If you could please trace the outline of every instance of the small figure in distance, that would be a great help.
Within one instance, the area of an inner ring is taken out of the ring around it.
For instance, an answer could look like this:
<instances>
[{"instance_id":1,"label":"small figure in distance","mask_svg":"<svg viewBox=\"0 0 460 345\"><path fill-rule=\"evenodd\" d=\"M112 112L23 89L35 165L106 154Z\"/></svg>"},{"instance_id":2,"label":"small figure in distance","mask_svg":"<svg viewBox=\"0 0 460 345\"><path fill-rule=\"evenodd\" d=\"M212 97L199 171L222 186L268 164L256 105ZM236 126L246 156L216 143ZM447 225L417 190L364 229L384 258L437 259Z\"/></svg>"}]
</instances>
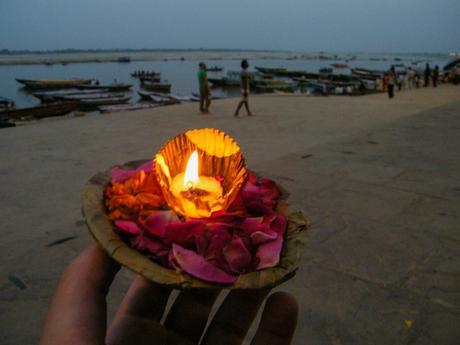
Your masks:
<instances>
[{"instance_id":1,"label":"small figure in distance","mask_svg":"<svg viewBox=\"0 0 460 345\"><path fill-rule=\"evenodd\" d=\"M250 86L249 83L250 79L249 74L247 70L249 68L249 64L247 60L246 61L245 59L241 61L241 66L242 70L241 75L241 90L242 98L238 105L236 110L234 116L237 117L239 116L239 112L242 106L244 105L246 109L247 113L248 117L249 116L253 115L250 110L249 108L248 99Z\"/></svg>"},{"instance_id":2,"label":"small figure in distance","mask_svg":"<svg viewBox=\"0 0 460 345\"><path fill-rule=\"evenodd\" d=\"M200 109L201 113L205 114L209 112L210 98L210 92L207 75L206 68L206 64L200 61L199 66L198 77L200 92Z\"/></svg>"},{"instance_id":3,"label":"small figure in distance","mask_svg":"<svg viewBox=\"0 0 460 345\"><path fill-rule=\"evenodd\" d=\"M431 79L432 73L429 65L427 62L424 72L424 87L428 87L430 82L430 77Z\"/></svg>"},{"instance_id":4,"label":"small figure in distance","mask_svg":"<svg viewBox=\"0 0 460 345\"><path fill-rule=\"evenodd\" d=\"M440 66L436 65L433 71L432 81L433 83L433 87L437 87L440 75L439 67Z\"/></svg>"},{"instance_id":5,"label":"small figure in distance","mask_svg":"<svg viewBox=\"0 0 460 345\"><path fill-rule=\"evenodd\" d=\"M391 66L391 68L388 74L388 95L390 99L394 97L394 89L395 85L398 81L398 79L394 66Z\"/></svg>"}]
</instances>

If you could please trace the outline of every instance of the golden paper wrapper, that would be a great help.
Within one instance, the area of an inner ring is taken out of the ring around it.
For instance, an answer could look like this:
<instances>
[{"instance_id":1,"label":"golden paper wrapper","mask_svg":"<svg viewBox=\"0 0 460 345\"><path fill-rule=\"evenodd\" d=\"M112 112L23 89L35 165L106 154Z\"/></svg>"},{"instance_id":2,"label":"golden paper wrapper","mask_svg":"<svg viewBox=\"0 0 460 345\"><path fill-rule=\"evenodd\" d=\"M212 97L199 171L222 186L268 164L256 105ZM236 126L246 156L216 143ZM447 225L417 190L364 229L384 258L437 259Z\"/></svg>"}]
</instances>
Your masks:
<instances>
[{"instance_id":1,"label":"golden paper wrapper","mask_svg":"<svg viewBox=\"0 0 460 345\"><path fill-rule=\"evenodd\" d=\"M155 156L155 172L167 204L176 212L182 215L193 218L205 218L216 212L226 210L237 196L240 188L245 181L248 172L245 165L245 161L240 149L235 140L223 132L215 129L207 128L203 129L191 130L177 136L169 141ZM184 173L188 159L194 151L198 151L199 163L199 175L221 179L223 192L222 196L210 202L190 202L185 198L174 195L171 188L174 178L179 174Z\"/></svg>"}]
</instances>

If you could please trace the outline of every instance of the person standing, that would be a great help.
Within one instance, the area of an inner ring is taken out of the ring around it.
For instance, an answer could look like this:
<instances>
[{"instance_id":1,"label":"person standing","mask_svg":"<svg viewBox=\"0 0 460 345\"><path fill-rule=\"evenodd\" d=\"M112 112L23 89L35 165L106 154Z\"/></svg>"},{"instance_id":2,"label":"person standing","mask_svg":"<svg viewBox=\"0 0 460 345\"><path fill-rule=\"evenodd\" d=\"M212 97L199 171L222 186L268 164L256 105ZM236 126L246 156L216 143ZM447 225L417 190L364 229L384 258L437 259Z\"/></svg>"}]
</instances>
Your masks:
<instances>
[{"instance_id":1,"label":"person standing","mask_svg":"<svg viewBox=\"0 0 460 345\"><path fill-rule=\"evenodd\" d=\"M431 76L431 70L429 65L427 62L424 72L424 87L428 87L429 85L430 80Z\"/></svg>"},{"instance_id":2,"label":"person standing","mask_svg":"<svg viewBox=\"0 0 460 345\"><path fill-rule=\"evenodd\" d=\"M250 87L250 79L248 71L249 66L248 61L244 59L244 60L241 61L241 66L242 70L241 75L241 80L240 82L242 98L239 103L235 112L234 116L237 117L239 116L239 112L242 106L244 105L246 109L247 113L248 117L249 116L253 115L250 110L249 108L248 99Z\"/></svg>"},{"instance_id":3,"label":"person standing","mask_svg":"<svg viewBox=\"0 0 460 345\"><path fill-rule=\"evenodd\" d=\"M393 65L388 73L388 95L390 99L394 97L394 89L395 85L398 81L396 72L394 67Z\"/></svg>"},{"instance_id":4,"label":"person standing","mask_svg":"<svg viewBox=\"0 0 460 345\"><path fill-rule=\"evenodd\" d=\"M200 92L200 109L201 113L205 114L209 112L210 98L210 93L207 75L206 68L206 64L200 61L199 66L198 77Z\"/></svg>"},{"instance_id":5,"label":"person standing","mask_svg":"<svg viewBox=\"0 0 460 345\"><path fill-rule=\"evenodd\" d=\"M439 79L440 74L439 67L440 66L436 65L433 71L432 82L433 80L433 87L437 87Z\"/></svg>"},{"instance_id":6,"label":"person standing","mask_svg":"<svg viewBox=\"0 0 460 345\"><path fill-rule=\"evenodd\" d=\"M406 78L405 85L406 89L412 89L414 81L415 73L415 72L410 66L406 72Z\"/></svg>"}]
</instances>

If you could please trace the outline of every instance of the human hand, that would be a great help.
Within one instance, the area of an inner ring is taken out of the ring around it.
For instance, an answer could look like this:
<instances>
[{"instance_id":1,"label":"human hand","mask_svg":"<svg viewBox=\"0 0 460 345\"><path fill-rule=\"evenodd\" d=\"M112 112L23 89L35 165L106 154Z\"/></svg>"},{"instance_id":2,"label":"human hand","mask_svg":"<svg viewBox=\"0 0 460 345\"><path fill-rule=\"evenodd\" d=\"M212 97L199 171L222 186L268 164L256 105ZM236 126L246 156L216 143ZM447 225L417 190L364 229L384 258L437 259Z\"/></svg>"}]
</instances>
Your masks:
<instances>
[{"instance_id":1,"label":"human hand","mask_svg":"<svg viewBox=\"0 0 460 345\"><path fill-rule=\"evenodd\" d=\"M160 323L171 289L150 282L139 276L135 279L124 298L110 326L106 326L106 297L110 286L120 267L97 246L93 245L87 249L69 265L61 276L49 309L40 345L84 345L107 344L111 345L128 344L140 345L145 344L213 344L230 345L242 343L262 303L269 291L265 290L239 290L231 291L222 304L203 335L209 314L220 290L186 290L181 292L172 306L163 324ZM296 300L291 295L281 292L275 292L267 300L258 329L252 342L253 345L289 345L296 327L298 309Z\"/></svg>"}]
</instances>

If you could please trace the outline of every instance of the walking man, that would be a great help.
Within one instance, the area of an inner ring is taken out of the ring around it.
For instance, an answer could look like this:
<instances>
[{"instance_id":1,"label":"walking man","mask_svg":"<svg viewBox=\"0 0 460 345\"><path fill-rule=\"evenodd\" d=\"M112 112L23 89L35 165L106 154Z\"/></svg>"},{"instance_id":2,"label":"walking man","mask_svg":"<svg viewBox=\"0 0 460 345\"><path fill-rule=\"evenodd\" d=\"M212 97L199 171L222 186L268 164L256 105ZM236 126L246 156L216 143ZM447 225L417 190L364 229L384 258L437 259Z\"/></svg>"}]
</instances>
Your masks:
<instances>
[{"instance_id":1,"label":"walking man","mask_svg":"<svg viewBox=\"0 0 460 345\"><path fill-rule=\"evenodd\" d=\"M237 117L239 116L239 112L242 106L244 105L246 109L248 117L249 116L253 115L252 114L249 108L248 99L250 86L249 83L249 74L247 70L249 66L248 61L246 60L242 60L241 63L241 68L242 68L240 85L241 89L242 98L238 105L236 110L234 116Z\"/></svg>"}]
</instances>

